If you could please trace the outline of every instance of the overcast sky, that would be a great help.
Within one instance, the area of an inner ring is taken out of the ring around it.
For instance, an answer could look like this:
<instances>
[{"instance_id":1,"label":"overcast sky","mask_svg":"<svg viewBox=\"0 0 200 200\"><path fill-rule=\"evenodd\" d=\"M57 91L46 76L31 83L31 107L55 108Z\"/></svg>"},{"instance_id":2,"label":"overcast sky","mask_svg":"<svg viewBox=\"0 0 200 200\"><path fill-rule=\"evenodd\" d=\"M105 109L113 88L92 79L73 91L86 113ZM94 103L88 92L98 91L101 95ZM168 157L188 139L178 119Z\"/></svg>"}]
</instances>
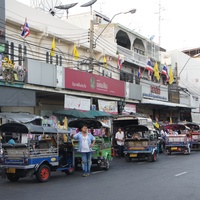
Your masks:
<instances>
[{"instance_id":1,"label":"overcast sky","mask_svg":"<svg viewBox=\"0 0 200 200\"><path fill-rule=\"evenodd\" d=\"M200 47L200 38L199 18L200 0L160 0L160 9L161 11L159 16L159 0L97 0L97 2L93 5L92 9L97 11L111 18L117 13L124 11L130 10L130 8L136 8L137 10L135 14L125 14L116 16L113 20L114 22L122 24L130 29L135 31L146 37L151 37L149 36L155 35L153 41L159 44L159 31L160 33L160 43L162 47L168 50L178 49L193 48ZM90 11L90 8L84 8L79 6L91 0L33 0L31 2L43 2L53 4L59 4L60 1L63 4L74 3L78 2L78 4L74 7L69 10L69 15ZM30 4L31 0L30 0L17 0L26 4Z\"/></svg>"}]
</instances>

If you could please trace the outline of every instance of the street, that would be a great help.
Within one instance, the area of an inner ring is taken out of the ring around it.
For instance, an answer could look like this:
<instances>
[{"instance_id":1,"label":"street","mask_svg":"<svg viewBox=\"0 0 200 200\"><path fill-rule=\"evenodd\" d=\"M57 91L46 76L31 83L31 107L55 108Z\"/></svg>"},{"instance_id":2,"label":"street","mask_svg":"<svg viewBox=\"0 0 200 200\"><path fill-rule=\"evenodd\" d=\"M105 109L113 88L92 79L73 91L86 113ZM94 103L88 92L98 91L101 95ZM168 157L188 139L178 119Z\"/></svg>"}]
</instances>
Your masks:
<instances>
[{"instance_id":1,"label":"street","mask_svg":"<svg viewBox=\"0 0 200 200\"><path fill-rule=\"evenodd\" d=\"M53 200L59 200L63 199L76 200L80 199L83 200L122 200L120 199L129 200L135 200L133 199L142 200L180 200L178 199L184 200L188 199L195 200L199 200L200 196L199 184L200 164L200 152L193 152L189 155L175 154L170 155L160 154L156 162L151 162L134 160L131 162L127 162L123 159L114 158L111 163L111 167L109 171L93 171L91 175L87 177L82 177L82 171L77 171L72 175L65 175L65 173L52 172L50 180L45 183L38 183L35 179L31 180L26 178L22 179L15 183L10 182L6 179L0 179L0 196L2 200L9 200L13 199L26 200L44 199Z\"/></svg>"}]
</instances>

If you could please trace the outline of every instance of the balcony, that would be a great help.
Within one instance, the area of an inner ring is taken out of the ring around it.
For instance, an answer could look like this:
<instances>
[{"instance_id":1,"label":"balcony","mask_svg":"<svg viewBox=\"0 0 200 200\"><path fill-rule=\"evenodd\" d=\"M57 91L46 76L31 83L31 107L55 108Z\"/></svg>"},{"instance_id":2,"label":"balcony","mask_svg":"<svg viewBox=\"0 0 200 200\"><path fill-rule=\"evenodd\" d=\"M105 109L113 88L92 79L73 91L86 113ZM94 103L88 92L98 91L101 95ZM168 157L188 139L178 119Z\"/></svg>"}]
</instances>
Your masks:
<instances>
[{"instance_id":1,"label":"balcony","mask_svg":"<svg viewBox=\"0 0 200 200\"><path fill-rule=\"evenodd\" d=\"M147 58L148 57L137 53L133 51L118 45L117 48L118 53L124 55L125 61L132 63L134 63L134 64L139 66L144 67L146 66Z\"/></svg>"}]
</instances>

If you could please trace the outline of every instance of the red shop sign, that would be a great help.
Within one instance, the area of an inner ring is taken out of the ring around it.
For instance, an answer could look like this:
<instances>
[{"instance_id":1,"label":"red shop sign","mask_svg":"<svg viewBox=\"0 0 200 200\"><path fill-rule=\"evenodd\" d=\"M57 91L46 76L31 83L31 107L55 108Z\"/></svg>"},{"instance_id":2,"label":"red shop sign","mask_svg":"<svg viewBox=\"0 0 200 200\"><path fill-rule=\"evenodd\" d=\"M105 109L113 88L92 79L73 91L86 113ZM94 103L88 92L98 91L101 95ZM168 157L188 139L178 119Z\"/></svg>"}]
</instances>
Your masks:
<instances>
[{"instance_id":1,"label":"red shop sign","mask_svg":"<svg viewBox=\"0 0 200 200\"><path fill-rule=\"evenodd\" d=\"M85 72L83 72L76 70L65 68L65 88L75 90L88 92L102 94L111 95L109 96L125 97L125 82L123 81L118 80L101 76Z\"/></svg>"}]
</instances>

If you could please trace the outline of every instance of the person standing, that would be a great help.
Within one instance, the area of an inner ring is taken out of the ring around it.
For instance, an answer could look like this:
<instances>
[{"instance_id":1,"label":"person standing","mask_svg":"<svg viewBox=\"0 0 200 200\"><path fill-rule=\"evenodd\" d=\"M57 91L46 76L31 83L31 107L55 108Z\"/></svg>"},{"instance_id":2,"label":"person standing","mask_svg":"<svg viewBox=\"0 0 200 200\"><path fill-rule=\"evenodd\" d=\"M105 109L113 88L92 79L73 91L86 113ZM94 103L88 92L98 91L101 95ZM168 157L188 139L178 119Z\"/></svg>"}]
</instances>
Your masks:
<instances>
[{"instance_id":1,"label":"person standing","mask_svg":"<svg viewBox=\"0 0 200 200\"><path fill-rule=\"evenodd\" d=\"M117 143L118 151L118 156L120 159L123 155L124 145L124 133L121 128L120 126L118 129L118 131L115 136L115 139Z\"/></svg>"},{"instance_id":2,"label":"person standing","mask_svg":"<svg viewBox=\"0 0 200 200\"><path fill-rule=\"evenodd\" d=\"M92 147L94 146L95 142L95 137L90 133L88 133L88 129L86 125L82 125L81 128L80 132L74 135L73 133L71 137L72 138L77 139L79 143L78 152L82 153L81 154L82 159L82 163L83 177L90 175L90 171L92 162L91 160L92 156Z\"/></svg>"}]
</instances>

